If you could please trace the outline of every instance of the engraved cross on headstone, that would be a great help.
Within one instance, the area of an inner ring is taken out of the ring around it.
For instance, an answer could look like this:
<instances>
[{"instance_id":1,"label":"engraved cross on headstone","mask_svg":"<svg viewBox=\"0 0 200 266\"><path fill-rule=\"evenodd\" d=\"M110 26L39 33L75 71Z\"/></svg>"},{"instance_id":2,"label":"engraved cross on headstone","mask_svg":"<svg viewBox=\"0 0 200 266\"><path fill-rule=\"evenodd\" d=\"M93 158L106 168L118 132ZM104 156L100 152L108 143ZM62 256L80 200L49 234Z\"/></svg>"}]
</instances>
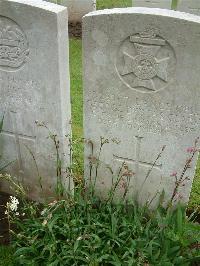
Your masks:
<instances>
[{"instance_id":1,"label":"engraved cross on headstone","mask_svg":"<svg viewBox=\"0 0 200 266\"><path fill-rule=\"evenodd\" d=\"M138 136L134 136L136 137L136 146L135 151L136 157L135 159L125 158L121 156L115 155L113 155L114 159L121 162L130 163L135 165L134 174L135 172L134 176L135 178L138 177L139 169L139 167L149 167L149 169L156 169L160 171L162 166L163 165L151 162L149 162L140 159L141 147L141 142L143 137Z\"/></svg>"},{"instance_id":2,"label":"engraved cross on headstone","mask_svg":"<svg viewBox=\"0 0 200 266\"><path fill-rule=\"evenodd\" d=\"M31 136L23 134L17 133L19 132L17 122L18 120L17 113L13 111L11 111L10 114L12 125L13 130L3 130L2 133L4 135L14 137L16 146L17 157L16 159L18 163L18 172L19 176L23 177L24 175L23 159L22 159L23 157L21 149L20 139L28 140L29 141L34 141L35 143L36 136Z\"/></svg>"}]
</instances>

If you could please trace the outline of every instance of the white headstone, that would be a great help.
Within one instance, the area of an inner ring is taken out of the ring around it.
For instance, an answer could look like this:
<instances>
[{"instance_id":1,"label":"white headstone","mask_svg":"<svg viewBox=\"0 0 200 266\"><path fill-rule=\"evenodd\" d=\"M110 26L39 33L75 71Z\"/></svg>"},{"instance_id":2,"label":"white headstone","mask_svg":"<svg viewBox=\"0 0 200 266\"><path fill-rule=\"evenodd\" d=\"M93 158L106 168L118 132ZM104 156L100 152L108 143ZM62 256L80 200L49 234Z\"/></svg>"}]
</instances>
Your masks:
<instances>
[{"instance_id":1,"label":"white headstone","mask_svg":"<svg viewBox=\"0 0 200 266\"><path fill-rule=\"evenodd\" d=\"M178 3L177 10L185 12L190 13L197 15L200 15L200 1L198 0L179 0Z\"/></svg>"},{"instance_id":2,"label":"white headstone","mask_svg":"<svg viewBox=\"0 0 200 266\"><path fill-rule=\"evenodd\" d=\"M81 22L83 16L92 11L96 10L96 0L47 0L47 1L62 5L68 8L68 16L69 22Z\"/></svg>"},{"instance_id":3,"label":"white headstone","mask_svg":"<svg viewBox=\"0 0 200 266\"><path fill-rule=\"evenodd\" d=\"M169 176L176 172L180 176L186 160L189 155L186 151L188 147L194 146L195 139L200 135L200 74L200 44L199 40L200 18L180 12L168 10L141 8L128 8L99 11L88 14L83 19L84 82L84 134L87 141L85 148L85 178L96 177L96 168L90 169L90 162L96 163L94 158L101 159L97 172L97 191L104 197L111 184L111 172L109 166L113 170L115 179L124 161L133 174L130 178L130 188L129 198L136 197L143 205L146 201L150 201L164 189L166 200L170 199L175 186L175 176ZM195 170L196 156L186 174L191 179L180 188L179 195L183 203L188 201ZM110 143L104 145L99 158L100 137L108 138ZM162 149L163 145L167 145L161 157L155 162L158 155Z\"/></svg>"},{"instance_id":4,"label":"white headstone","mask_svg":"<svg viewBox=\"0 0 200 266\"><path fill-rule=\"evenodd\" d=\"M143 7L156 8L171 9L171 1L173 0L132 0L132 6L135 7Z\"/></svg>"},{"instance_id":5,"label":"white headstone","mask_svg":"<svg viewBox=\"0 0 200 266\"><path fill-rule=\"evenodd\" d=\"M37 168L38 166L39 173L43 187L42 196L50 196L55 189L54 185L56 181L56 153L53 141L47 138L49 134L47 129L36 125L35 121L43 121L52 133L56 134L60 142L60 152L65 163L69 163L69 148L65 134L70 134L70 95L69 72L68 37L67 24L67 8L42 1L26 0L9 0L7 1L0 1L0 93L1 97L0 110L1 118L4 113L4 123L3 132L0 137L1 143L1 153L6 162L13 161L7 172L19 178L28 187L30 198L38 200L41 196ZM36 166L32 154L34 155L37 166ZM1 187L2 191L7 188Z\"/></svg>"}]
</instances>

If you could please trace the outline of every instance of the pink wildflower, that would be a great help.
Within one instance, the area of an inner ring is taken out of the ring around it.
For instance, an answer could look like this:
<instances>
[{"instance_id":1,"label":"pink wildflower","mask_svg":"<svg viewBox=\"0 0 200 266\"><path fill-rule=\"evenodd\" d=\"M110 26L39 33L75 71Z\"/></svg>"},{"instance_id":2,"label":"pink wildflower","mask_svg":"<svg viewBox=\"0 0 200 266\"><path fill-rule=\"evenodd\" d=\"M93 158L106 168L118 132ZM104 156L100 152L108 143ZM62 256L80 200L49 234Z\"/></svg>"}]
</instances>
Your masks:
<instances>
[{"instance_id":1,"label":"pink wildflower","mask_svg":"<svg viewBox=\"0 0 200 266\"><path fill-rule=\"evenodd\" d=\"M194 153L198 150L194 147L188 147L187 150L188 153Z\"/></svg>"},{"instance_id":2,"label":"pink wildflower","mask_svg":"<svg viewBox=\"0 0 200 266\"><path fill-rule=\"evenodd\" d=\"M179 200L183 199L183 196L179 193L177 193L177 197Z\"/></svg>"},{"instance_id":3,"label":"pink wildflower","mask_svg":"<svg viewBox=\"0 0 200 266\"><path fill-rule=\"evenodd\" d=\"M119 183L119 185L122 189L126 189L127 185L127 184L124 178L122 178Z\"/></svg>"},{"instance_id":4,"label":"pink wildflower","mask_svg":"<svg viewBox=\"0 0 200 266\"><path fill-rule=\"evenodd\" d=\"M171 173L173 174L169 175L172 177L176 177L177 176L177 172L175 171Z\"/></svg>"}]
</instances>

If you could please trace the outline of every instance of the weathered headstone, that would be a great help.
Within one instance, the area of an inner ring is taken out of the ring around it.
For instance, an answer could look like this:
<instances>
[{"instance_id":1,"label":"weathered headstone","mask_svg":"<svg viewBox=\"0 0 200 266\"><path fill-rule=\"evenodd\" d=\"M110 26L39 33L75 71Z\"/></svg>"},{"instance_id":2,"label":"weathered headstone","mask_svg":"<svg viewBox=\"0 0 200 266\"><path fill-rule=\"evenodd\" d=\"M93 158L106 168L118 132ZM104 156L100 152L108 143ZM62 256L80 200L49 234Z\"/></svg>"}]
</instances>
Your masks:
<instances>
[{"instance_id":1,"label":"weathered headstone","mask_svg":"<svg viewBox=\"0 0 200 266\"><path fill-rule=\"evenodd\" d=\"M92 11L96 10L96 0L47 0L47 1L62 5L68 8L68 16L69 22L81 22L83 16Z\"/></svg>"},{"instance_id":2,"label":"weathered headstone","mask_svg":"<svg viewBox=\"0 0 200 266\"><path fill-rule=\"evenodd\" d=\"M87 141L85 147L85 178L97 179L96 184L98 193L105 196L112 182L111 173L113 171L115 179L120 170L125 179L121 185L121 192L127 184L126 176L130 176L129 198L136 198L143 204L161 194L162 190L165 189L165 199L170 200L175 186L176 173L179 178L183 169L186 159L190 154L186 153L187 147L194 146L195 139L200 135L200 55L199 51L200 47L199 38L200 18L189 14L168 10L141 8L127 8L92 12L83 18L84 83L84 134ZM182 202L188 201L195 169L196 156L186 174L191 180L185 180L176 196L181 198ZM108 139L109 143L104 145L99 156L100 138ZM160 158L159 154L163 145L167 145ZM121 168L124 163L128 166L128 173L126 167ZM97 172L94 164L98 166Z\"/></svg>"},{"instance_id":3,"label":"weathered headstone","mask_svg":"<svg viewBox=\"0 0 200 266\"><path fill-rule=\"evenodd\" d=\"M49 133L46 128L37 126L35 121L44 122L52 134L56 134L60 142L60 152L65 163L69 162L69 148L65 134L70 134L70 98L68 40L68 34L66 22L67 18L67 8L42 1L20 0L0 1L0 93L1 97L0 110L1 118L4 113L4 123L3 132L0 137L1 143L1 153L6 162L13 161L7 170L7 172L19 178L29 190L29 196L33 199L39 200L41 188L39 187L40 181L43 187L42 196L50 196L54 190L54 185L56 181L56 153L53 141L48 138ZM1 184L1 190L6 190L6 188Z\"/></svg>"},{"instance_id":4,"label":"weathered headstone","mask_svg":"<svg viewBox=\"0 0 200 266\"><path fill-rule=\"evenodd\" d=\"M200 15L200 1L198 0L180 0L178 1L177 10L185 12L190 13L197 15Z\"/></svg>"},{"instance_id":5,"label":"weathered headstone","mask_svg":"<svg viewBox=\"0 0 200 266\"><path fill-rule=\"evenodd\" d=\"M135 7L143 7L156 8L171 9L171 1L173 0L132 0L132 6Z\"/></svg>"}]
</instances>

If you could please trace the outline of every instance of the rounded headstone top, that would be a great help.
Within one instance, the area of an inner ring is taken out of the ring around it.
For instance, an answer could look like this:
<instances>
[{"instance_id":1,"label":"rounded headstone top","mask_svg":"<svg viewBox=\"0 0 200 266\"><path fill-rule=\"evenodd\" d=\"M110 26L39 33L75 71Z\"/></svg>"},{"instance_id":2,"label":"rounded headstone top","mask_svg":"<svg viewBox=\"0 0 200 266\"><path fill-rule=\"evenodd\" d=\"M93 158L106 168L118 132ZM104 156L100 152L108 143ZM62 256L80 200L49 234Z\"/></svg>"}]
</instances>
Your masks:
<instances>
[{"instance_id":1,"label":"rounded headstone top","mask_svg":"<svg viewBox=\"0 0 200 266\"><path fill-rule=\"evenodd\" d=\"M82 19L94 16L114 15L131 14L139 14L148 15L161 16L181 19L183 20L187 20L192 22L196 22L200 23L200 16L195 15L183 12L172 10L157 8L137 7L131 7L127 8L117 8L100 10L94 11L87 14Z\"/></svg>"},{"instance_id":2,"label":"rounded headstone top","mask_svg":"<svg viewBox=\"0 0 200 266\"><path fill-rule=\"evenodd\" d=\"M67 9L66 7L52 3L40 0L11 0L7 0L7 2L18 3L18 4L22 4L26 5L30 7L31 6L38 8L42 8L41 9L55 13L57 13L62 12L62 11Z\"/></svg>"}]
</instances>

